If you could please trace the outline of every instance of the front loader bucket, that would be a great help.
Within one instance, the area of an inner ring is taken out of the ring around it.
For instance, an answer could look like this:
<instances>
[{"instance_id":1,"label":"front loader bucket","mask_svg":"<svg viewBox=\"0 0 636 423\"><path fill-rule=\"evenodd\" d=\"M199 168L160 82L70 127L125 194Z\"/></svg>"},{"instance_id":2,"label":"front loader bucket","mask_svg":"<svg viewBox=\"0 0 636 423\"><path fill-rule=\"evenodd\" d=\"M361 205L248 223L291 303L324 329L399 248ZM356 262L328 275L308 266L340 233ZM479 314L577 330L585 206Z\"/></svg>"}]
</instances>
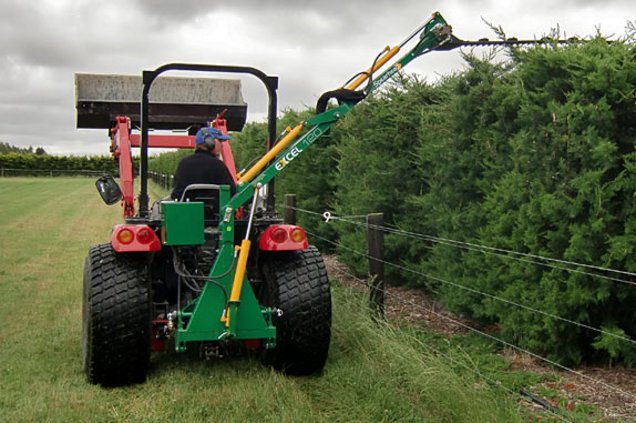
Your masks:
<instances>
[{"instance_id":1,"label":"front loader bucket","mask_svg":"<svg viewBox=\"0 0 636 423\"><path fill-rule=\"evenodd\" d=\"M240 80L201 78L161 77L154 82L150 91L149 100L150 117L149 122L150 129L179 130L204 126L218 114L227 109L224 117L227 121L228 131L240 131L246 122L247 106L242 97ZM77 113L77 128L101 128L108 129L113 128L116 116L129 116L132 126L140 126L140 104L142 93L142 81L141 76L96 74L75 74L76 107Z\"/></svg>"}]
</instances>

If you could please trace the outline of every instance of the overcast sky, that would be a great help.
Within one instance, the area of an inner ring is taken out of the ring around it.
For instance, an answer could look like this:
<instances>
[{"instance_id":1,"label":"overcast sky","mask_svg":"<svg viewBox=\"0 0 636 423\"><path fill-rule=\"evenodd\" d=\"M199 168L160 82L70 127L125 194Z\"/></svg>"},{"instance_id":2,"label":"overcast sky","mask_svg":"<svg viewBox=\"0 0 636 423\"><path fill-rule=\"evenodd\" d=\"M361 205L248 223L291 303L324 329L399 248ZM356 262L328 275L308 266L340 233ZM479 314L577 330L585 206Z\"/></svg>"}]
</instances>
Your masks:
<instances>
[{"instance_id":1,"label":"overcast sky","mask_svg":"<svg viewBox=\"0 0 636 423\"><path fill-rule=\"evenodd\" d=\"M598 27L604 35L624 36L627 21L636 21L636 0L562 0L506 1L474 0L470 1L374 0L267 1L139 0L0 0L0 141L20 146L43 146L47 152L55 154L108 154L107 130L75 129L74 72L138 74L145 69L153 69L168 62L184 62L252 66L279 77L279 109L312 106L323 91L336 88L354 74L368 67L378 52L387 45L396 45L438 10L452 26L455 35L463 39L496 38L481 18L503 28L508 35L523 38L540 37L558 25L567 36L594 34ZM460 70L463 66L458 51L433 53L418 59L405 70L434 81L437 75ZM243 83L243 93L251 120L263 119L266 108L266 95L259 82L248 76Z\"/></svg>"}]
</instances>

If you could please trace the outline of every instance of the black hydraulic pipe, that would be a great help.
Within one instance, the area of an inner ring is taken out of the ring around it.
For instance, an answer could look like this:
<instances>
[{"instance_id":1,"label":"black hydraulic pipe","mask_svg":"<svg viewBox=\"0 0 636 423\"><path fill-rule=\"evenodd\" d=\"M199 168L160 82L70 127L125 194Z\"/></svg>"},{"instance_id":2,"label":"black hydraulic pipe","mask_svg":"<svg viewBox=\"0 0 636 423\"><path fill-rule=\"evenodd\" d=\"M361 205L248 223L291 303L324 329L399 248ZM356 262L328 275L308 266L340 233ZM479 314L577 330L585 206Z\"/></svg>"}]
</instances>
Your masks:
<instances>
[{"instance_id":1,"label":"black hydraulic pipe","mask_svg":"<svg viewBox=\"0 0 636 423\"><path fill-rule=\"evenodd\" d=\"M269 99L268 112L268 150L272 148L276 135L276 122L278 78L274 76L269 76L254 67L176 63L171 63L159 67L152 71L143 71L142 76L143 85L141 107L141 146L140 175L141 181L139 198L139 217L148 217L149 203L147 179L148 173L148 154L149 92L152 84L157 77L164 72L172 70L208 72L244 73L254 75L263 82L266 87ZM268 212L273 212L275 203L273 180L269 185L267 204Z\"/></svg>"}]
</instances>

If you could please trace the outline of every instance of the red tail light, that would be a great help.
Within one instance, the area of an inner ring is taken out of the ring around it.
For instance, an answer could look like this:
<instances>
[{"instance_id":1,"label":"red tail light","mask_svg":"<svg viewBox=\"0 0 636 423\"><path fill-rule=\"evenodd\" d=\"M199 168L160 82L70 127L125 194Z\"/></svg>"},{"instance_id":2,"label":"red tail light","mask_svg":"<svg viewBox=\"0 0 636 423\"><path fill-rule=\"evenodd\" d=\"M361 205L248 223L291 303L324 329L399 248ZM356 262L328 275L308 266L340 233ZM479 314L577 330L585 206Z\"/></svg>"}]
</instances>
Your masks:
<instances>
[{"instance_id":1,"label":"red tail light","mask_svg":"<svg viewBox=\"0 0 636 423\"><path fill-rule=\"evenodd\" d=\"M147 244L153 241L154 237L153 238L153 234L149 228L144 227L139 230L136 235L137 241L141 243L142 244Z\"/></svg>"},{"instance_id":2,"label":"red tail light","mask_svg":"<svg viewBox=\"0 0 636 423\"><path fill-rule=\"evenodd\" d=\"M288 238L287 232L285 229L278 227L280 228L275 229L271 234L271 238L274 242L278 243L282 243L286 242Z\"/></svg>"},{"instance_id":3,"label":"red tail light","mask_svg":"<svg viewBox=\"0 0 636 423\"><path fill-rule=\"evenodd\" d=\"M274 224L267 227L260 237L259 242L259 249L263 251L291 251L304 250L308 248L308 243L305 230L299 226L286 224Z\"/></svg>"},{"instance_id":4,"label":"red tail light","mask_svg":"<svg viewBox=\"0 0 636 423\"><path fill-rule=\"evenodd\" d=\"M161 251L161 242L151 227L147 225L129 224L118 224L113 228L113 232L111 238L111 245L116 252L142 252Z\"/></svg>"}]
</instances>

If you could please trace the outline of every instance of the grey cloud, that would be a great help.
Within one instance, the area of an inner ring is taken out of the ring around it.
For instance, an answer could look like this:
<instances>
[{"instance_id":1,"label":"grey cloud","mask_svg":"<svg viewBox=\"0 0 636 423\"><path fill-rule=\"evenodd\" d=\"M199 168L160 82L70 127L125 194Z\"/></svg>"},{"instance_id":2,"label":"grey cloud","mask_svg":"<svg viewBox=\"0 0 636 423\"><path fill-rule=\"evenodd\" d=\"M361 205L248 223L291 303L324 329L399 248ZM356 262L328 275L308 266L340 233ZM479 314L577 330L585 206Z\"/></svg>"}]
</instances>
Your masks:
<instances>
[{"instance_id":1,"label":"grey cloud","mask_svg":"<svg viewBox=\"0 0 636 423\"><path fill-rule=\"evenodd\" d=\"M81 41L63 28L58 27L59 23L44 13L38 8L32 6L30 2L18 2L3 8L4 17L0 32L0 48L2 61L12 61L36 66L59 67L78 62L83 53Z\"/></svg>"},{"instance_id":2,"label":"grey cloud","mask_svg":"<svg viewBox=\"0 0 636 423\"><path fill-rule=\"evenodd\" d=\"M355 16L371 10L376 10L380 13L385 8L395 7L395 2L387 0L380 0L370 3L364 0L352 0L348 1L336 0L325 0L318 2L310 0L287 1L239 0L228 2L203 2L199 0L182 0L178 2L170 0L139 0L138 4L144 15L156 17L166 21L184 20L188 21L215 12L230 12L238 15L253 16L259 17L260 25L267 26L280 21L292 22L300 14L313 12L336 19L349 20ZM214 25L214 20L210 20L208 25Z\"/></svg>"},{"instance_id":3,"label":"grey cloud","mask_svg":"<svg viewBox=\"0 0 636 423\"><path fill-rule=\"evenodd\" d=\"M570 5L574 7L594 7L598 9L600 15L602 15L603 11L609 8L624 7L633 5L633 0L566 0L562 3L560 3L561 6ZM559 3L554 4L558 5Z\"/></svg>"}]
</instances>

